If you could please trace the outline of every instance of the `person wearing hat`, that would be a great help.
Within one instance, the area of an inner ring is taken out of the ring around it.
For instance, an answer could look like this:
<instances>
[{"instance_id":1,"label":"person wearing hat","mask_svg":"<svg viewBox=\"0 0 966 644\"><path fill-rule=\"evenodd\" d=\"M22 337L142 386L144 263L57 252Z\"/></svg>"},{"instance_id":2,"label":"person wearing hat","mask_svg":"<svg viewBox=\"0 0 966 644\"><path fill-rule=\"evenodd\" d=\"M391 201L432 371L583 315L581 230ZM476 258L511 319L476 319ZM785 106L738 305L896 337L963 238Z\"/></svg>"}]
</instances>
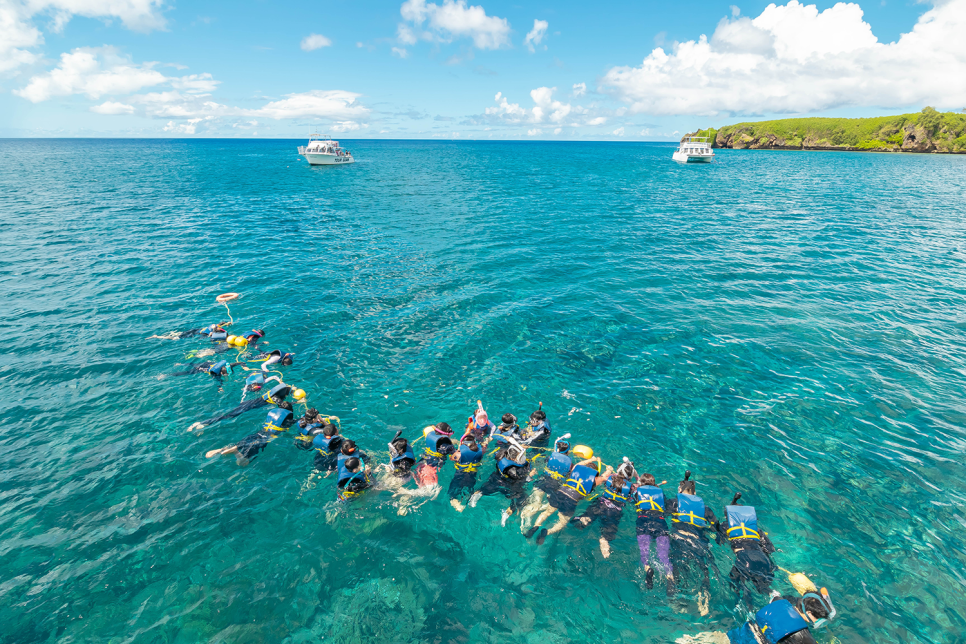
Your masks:
<instances>
[{"instance_id":1,"label":"person wearing hat","mask_svg":"<svg viewBox=\"0 0 966 644\"><path fill-rule=\"evenodd\" d=\"M597 486L604 484L614 472L609 466L605 473L601 473L602 463L600 457L583 460L572 467L568 477L557 490L549 495L549 508L538 517L534 525L524 535L529 538L540 529L536 541L537 545L542 545L547 537L563 529L575 513L578 503L589 496ZM541 529L543 523L556 513L559 515L558 522L550 529Z\"/></svg>"},{"instance_id":2,"label":"person wearing hat","mask_svg":"<svg viewBox=\"0 0 966 644\"><path fill-rule=\"evenodd\" d=\"M624 457L623 462L604 483L598 497L594 500L583 514L570 520L581 529L588 527L594 520L599 520L601 536L599 542L603 558L609 558L611 551L609 543L615 539L626 502L634 491L637 477L633 463Z\"/></svg>"}]
</instances>

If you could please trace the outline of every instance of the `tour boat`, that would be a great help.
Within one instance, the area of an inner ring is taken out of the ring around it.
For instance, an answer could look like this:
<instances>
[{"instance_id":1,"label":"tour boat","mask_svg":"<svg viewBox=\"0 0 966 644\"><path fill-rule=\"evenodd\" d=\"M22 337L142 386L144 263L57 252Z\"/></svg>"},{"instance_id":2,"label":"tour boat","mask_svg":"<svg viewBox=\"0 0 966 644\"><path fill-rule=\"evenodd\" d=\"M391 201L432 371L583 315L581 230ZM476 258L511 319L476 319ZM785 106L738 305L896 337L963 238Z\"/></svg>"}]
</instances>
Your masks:
<instances>
[{"instance_id":1,"label":"tour boat","mask_svg":"<svg viewBox=\"0 0 966 644\"><path fill-rule=\"evenodd\" d=\"M298 150L299 154L305 157L310 165L333 165L354 163L354 158L350 152L340 147L338 141L334 141L329 137L322 137L317 134L312 134L306 146L299 146Z\"/></svg>"},{"instance_id":2,"label":"tour boat","mask_svg":"<svg viewBox=\"0 0 966 644\"><path fill-rule=\"evenodd\" d=\"M714 154L708 142L708 138L700 137L685 137L672 155L673 160L683 163L703 163L711 162L714 158Z\"/></svg>"}]
</instances>

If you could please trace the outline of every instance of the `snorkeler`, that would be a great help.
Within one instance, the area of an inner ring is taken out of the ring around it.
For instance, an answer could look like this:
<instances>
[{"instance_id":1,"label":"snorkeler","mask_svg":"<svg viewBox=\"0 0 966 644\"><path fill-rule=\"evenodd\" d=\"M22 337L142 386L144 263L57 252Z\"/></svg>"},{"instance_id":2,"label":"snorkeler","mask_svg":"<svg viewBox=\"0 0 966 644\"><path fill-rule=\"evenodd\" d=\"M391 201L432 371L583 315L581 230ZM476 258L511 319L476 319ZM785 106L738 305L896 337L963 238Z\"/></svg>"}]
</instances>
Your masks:
<instances>
[{"instance_id":1,"label":"snorkeler","mask_svg":"<svg viewBox=\"0 0 966 644\"><path fill-rule=\"evenodd\" d=\"M439 469L449 456L457 451L452 441L453 431L448 423L441 422L436 425L424 428L425 446L423 453L416 467L415 478L417 485L421 487L438 484L438 473Z\"/></svg>"},{"instance_id":2,"label":"snorkeler","mask_svg":"<svg viewBox=\"0 0 966 644\"><path fill-rule=\"evenodd\" d=\"M531 414L527 424L523 431L523 442L530 446L543 448L547 447L551 434L551 428L547 418L546 414L542 409L542 401L538 409Z\"/></svg>"},{"instance_id":3,"label":"snorkeler","mask_svg":"<svg viewBox=\"0 0 966 644\"><path fill-rule=\"evenodd\" d=\"M313 463L315 469L325 473L326 477L336 470L338 464L337 460L342 448L343 438L339 433L339 429L336 425L330 423L322 425L321 432L316 432L310 445L316 450Z\"/></svg>"},{"instance_id":4,"label":"snorkeler","mask_svg":"<svg viewBox=\"0 0 966 644\"><path fill-rule=\"evenodd\" d=\"M817 644L810 629L824 626L836 614L827 590L823 588L822 593L810 592L800 598L778 596L777 592L772 594L772 601L756 613L754 620L727 633L727 643L732 644L757 644L764 642L771 644Z\"/></svg>"},{"instance_id":5,"label":"snorkeler","mask_svg":"<svg viewBox=\"0 0 966 644\"><path fill-rule=\"evenodd\" d=\"M309 408L297 422L298 430L298 434L295 436L294 443L297 449L307 451L313 449L312 442L315 436L322 433L324 424L322 419L319 417L318 410L314 408Z\"/></svg>"},{"instance_id":6,"label":"snorkeler","mask_svg":"<svg viewBox=\"0 0 966 644\"><path fill-rule=\"evenodd\" d=\"M407 439L402 436L402 430L398 430L393 439L388 445L390 457L390 464L391 472L394 477L407 480L412 477L411 471L415 461L415 455L413 450Z\"/></svg>"},{"instance_id":7,"label":"snorkeler","mask_svg":"<svg viewBox=\"0 0 966 644\"><path fill-rule=\"evenodd\" d=\"M715 533L719 528L718 521L713 511L696 493L696 481L690 480L691 472L686 470L683 480L679 484L679 492L676 498L666 499L666 509L672 519L671 546L672 562L678 586L694 565L701 576L700 586L696 598L700 614L705 617L709 612L710 590L710 576L709 567L715 565L711 551L709 533Z\"/></svg>"},{"instance_id":8,"label":"snorkeler","mask_svg":"<svg viewBox=\"0 0 966 644\"><path fill-rule=\"evenodd\" d=\"M286 431L294 421L291 403L283 402L269 412L259 432L249 435L234 445L206 452L206 458L235 454L237 465L245 466L260 453L264 450L268 443L277 438L280 433Z\"/></svg>"},{"instance_id":9,"label":"snorkeler","mask_svg":"<svg viewBox=\"0 0 966 644\"><path fill-rule=\"evenodd\" d=\"M338 486L340 491L338 497L340 501L347 501L372 486L368 465L363 466L362 461L358 458L353 456L340 463L340 475Z\"/></svg>"},{"instance_id":10,"label":"snorkeler","mask_svg":"<svg viewBox=\"0 0 966 644\"><path fill-rule=\"evenodd\" d=\"M529 520L533 517L547 509L544 505L545 499L559 488L562 483L569 477L573 466L573 458L569 455L571 434L567 433L555 440L553 453L547 458L543 475L538 478L533 487L533 491L526 505L521 512L521 529L524 533L529 527Z\"/></svg>"},{"instance_id":11,"label":"snorkeler","mask_svg":"<svg viewBox=\"0 0 966 644\"><path fill-rule=\"evenodd\" d=\"M478 469L482 462L484 451L470 434L461 439L459 449L453 456L456 472L450 484L448 492L451 504L457 511L462 512L465 508L464 501L472 495L476 484Z\"/></svg>"},{"instance_id":12,"label":"snorkeler","mask_svg":"<svg viewBox=\"0 0 966 644\"><path fill-rule=\"evenodd\" d=\"M369 455L358 449L354 441L350 440L342 440L336 460L336 468L338 472L338 478L339 488L343 487L343 482L349 478L351 474L347 468L347 462L353 458L361 460L368 468L369 460Z\"/></svg>"},{"instance_id":13,"label":"snorkeler","mask_svg":"<svg viewBox=\"0 0 966 644\"><path fill-rule=\"evenodd\" d=\"M490 496L499 493L511 501L511 505L502 513L501 524L505 526L507 520L513 513L521 510L526 500L527 496L524 486L529 476L531 464L527 458L526 447L521 444L511 435L503 435L509 444L508 448L499 450L497 454L496 469L480 489L472 495L468 503L471 507L475 507L479 499L483 496Z\"/></svg>"},{"instance_id":14,"label":"snorkeler","mask_svg":"<svg viewBox=\"0 0 966 644\"><path fill-rule=\"evenodd\" d=\"M257 347L258 342L265 337L266 333L263 329L253 329L253 330L240 335L237 337L243 338L247 344L254 348Z\"/></svg>"},{"instance_id":15,"label":"snorkeler","mask_svg":"<svg viewBox=\"0 0 966 644\"><path fill-rule=\"evenodd\" d=\"M493 423L489 421L488 416L482 405L481 401L478 401L478 407L474 416L469 417L467 427L463 436L472 435L477 442L483 445L485 449L489 437L495 429Z\"/></svg>"},{"instance_id":16,"label":"snorkeler","mask_svg":"<svg viewBox=\"0 0 966 644\"><path fill-rule=\"evenodd\" d=\"M250 358L248 362L262 362L261 371L268 372L270 366L277 364L284 366L290 366L293 362L295 354L291 353L283 353L279 348L267 353L264 352Z\"/></svg>"},{"instance_id":17,"label":"snorkeler","mask_svg":"<svg viewBox=\"0 0 966 644\"><path fill-rule=\"evenodd\" d=\"M204 362L188 365L188 369L183 371L171 373L169 376L177 376L192 375L198 373L205 373L219 380L223 376L228 375L229 371L234 372L234 367L242 363L239 362L231 363L225 360L222 360L217 362Z\"/></svg>"},{"instance_id":18,"label":"snorkeler","mask_svg":"<svg viewBox=\"0 0 966 644\"><path fill-rule=\"evenodd\" d=\"M236 417L247 411L259 408L269 404L278 405L290 394L292 389L288 384L280 383L264 394L260 397L245 402L229 412L211 418L204 421L197 422L190 426L187 431L194 431L211 425L226 419Z\"/></svg>"},{"instance_id":19,"label":"snorkeler","mask_svg":"<svg viewBox=\"0 0 966 644\"><path fill-rule=\"evenodd\" d=\"M495 455L498 461L502 456L501 452L505 451L510 445L508 437L512 437L518 441L522 441L523 437L515 415L507 413L502 416L502 422L490 432L490 438L495 440L498 450Z\"/></svg>"},{"instance_id":20,"label":"snorkeler","mask_svg":"<svg viewBox=\"0 0 966 644\"><path fill-rule=\"evenodd\" d=\"M726 506L725 511L727 525L719 524L717 541L720 545L726 538L737 558L729 574L729 581L734 591L740 596L744 594L745 581L750 581L758 593L768 594L776 568L769 555L777 550L766 533L759 528L756 511L753 506L740 506L736 504L741 496L740 492L735 495L731 505Z\"/></svg>"},{"instance_id":21,"label":"snorkeler","mask_svg":"<svg viewBox=\"0 0 966 644\"><path fill-rule=\"evenodd\" d=\"M208 336L212 341L223 341L229 336L225 327L230 326L231 322L223 322L216 324L209 325L205 327L190 330L182 332L172 332L162 335L152 335L147 339L158 339L177 340L200 335Z\"/></svg>"},{"instance_id":22,"label":"snorkeler","mask_svg":"<svg viewBox=\"0 0 966 644\"><path fill-rule=\"evenodd\" d=\"M601 474L600 470L602 466L601 459L597 457L584 460L573 466L569 476L558 489L549 495L549 508L538 517L533 527L525 533L526 538L530 538L554 513L558 513L558 522L549 529L541 529L536 541L538 545L542 545L548 535L558 532L565 527L574 514L578 503L592 493L596 486L601 485L607 481L613 472L608 466L606 473Z\"/></svg>"},{"instance_id":23,"label":"snorkeler","mask_svg":"<svg viewBox=\"0 0 966 644\"><path fill-rule=\"evenodd\" d=\"M645 473L639 477L637 486L632 497L634 501L637 513L636 530L641 562L645 570L645 583L649 590L653 588L654 571L650 564L650 547L652 540L655 544L655 553L666 574L668 596L673 595L675 590L672 562L669 557L670 535L666 520L666 504L663 490L657 486L653 475Z\"/></svg>"},{"instance_id":24,"label":"snorkeler","mask_svg":"<svg viewBox=\"0 0 966 644\"><path fill-rule=\"evenodd\" d=\"M610 477L605 481L597 498L593 500L585 512L570 521L582 529L589 525L595 520L599 520L601 535L599 541L601 552L604 558L609 558L611 553L610 542L615 539L626 502L632 493L636 479L636 474L633 463L625 456L622 463Z\"/></svg>"}]
</instances>

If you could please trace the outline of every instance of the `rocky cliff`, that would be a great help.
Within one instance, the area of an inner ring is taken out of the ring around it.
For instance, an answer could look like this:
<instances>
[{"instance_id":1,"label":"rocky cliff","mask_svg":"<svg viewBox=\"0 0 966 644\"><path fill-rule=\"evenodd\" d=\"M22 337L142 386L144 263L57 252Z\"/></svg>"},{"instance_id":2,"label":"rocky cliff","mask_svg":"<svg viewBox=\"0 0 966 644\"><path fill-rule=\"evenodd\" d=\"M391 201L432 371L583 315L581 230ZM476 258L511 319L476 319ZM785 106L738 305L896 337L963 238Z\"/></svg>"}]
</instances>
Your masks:
<instances>
[{"instance_id":1,"label":"rocky cliff","mask_svg":"<svg viewBox=\"0 0 966 644\"><path fill-rule=\"evenodd\" d=\"M921 113L861 119L815 118L790 119L737 124L715 129L700 130L687 136L708 136L715 148L806 150L837 150L966 154L966 113L941 113L927 106Z\"/></svg>"}]
</instances>

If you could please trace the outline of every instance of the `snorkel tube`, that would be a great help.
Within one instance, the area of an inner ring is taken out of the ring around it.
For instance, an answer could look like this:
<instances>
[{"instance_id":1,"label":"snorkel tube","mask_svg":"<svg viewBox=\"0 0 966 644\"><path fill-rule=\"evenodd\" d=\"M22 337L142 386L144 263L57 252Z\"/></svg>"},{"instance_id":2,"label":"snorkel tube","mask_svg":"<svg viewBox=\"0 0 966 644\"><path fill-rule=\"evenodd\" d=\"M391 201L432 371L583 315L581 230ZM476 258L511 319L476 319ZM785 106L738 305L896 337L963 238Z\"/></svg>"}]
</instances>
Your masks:
<instances>
[{"instance_id":1,"label":"snorkel tube","mask_svg":"<svg viewBox=\"0 0 966 644\"><path fill-rule=\"evenodd\" d=\"M556 448L559 443L563 442L567 442L567 440L571 438L571 434L569 432L555 439L552 444L554 451L557 451ZM570 447L569 441L567 444L569 451Z\"/></svg>"}]
</instances>

